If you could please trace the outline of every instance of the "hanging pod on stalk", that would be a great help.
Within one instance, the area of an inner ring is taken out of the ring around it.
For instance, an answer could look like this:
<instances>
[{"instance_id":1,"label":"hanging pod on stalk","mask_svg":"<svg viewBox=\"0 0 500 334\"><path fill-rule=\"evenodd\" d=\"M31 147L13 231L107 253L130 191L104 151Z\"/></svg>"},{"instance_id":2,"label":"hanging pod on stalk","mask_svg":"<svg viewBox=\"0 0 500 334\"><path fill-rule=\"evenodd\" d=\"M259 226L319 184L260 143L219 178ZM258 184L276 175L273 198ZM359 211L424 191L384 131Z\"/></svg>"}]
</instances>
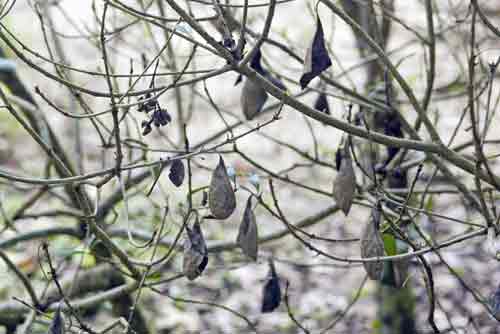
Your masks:
<instances>
[{"instance_id":1,"label":"hanging pod on stalk","mask_svg":"<svg viewBox=\"0 0 500 334\"><path fill-rule=\"evenodd\" d=\"M241 100L242 109L245 116L247 120L252 120L262 109L264 105L268 98L268 95L264 89L260 85L249 79L246 79L242 89Z\"/></svg>"},{"instance_id":2,"label":"hanging pod on stalk","mask_svg":"<svg viewBox=\"0 0 500 334\"><path fill-rule=\"evenodd\" d=\"M229 178L225 164L221 156L218 165L214 170L212 176L209 189L209 208L214 218L219 219L226 219L232 214L236 207L236 201L234 191Z\"/></svg>"},{"instance_id":3,"label":"hanging pod on stalk","mask_svg":"<svg viewBox=\"0 0 500 334\"><path fill-rule=\"evenodd\" d=\"M272 312L280 305L282 297L281 294L281 290L278 276L273 262L270 259L269 264L269 275L268 273L269 278L264 286L263 291L263 297L261 311L263 313L267 313Z\"/></svg>"},{"instance_id":4,"label":"hanging pod on stalk","mask_svg":"<svg viewBox=\"0 0 500 334\"><path fill-rule=\"evenodd\" d=\"M242 221L239 227L239 230L237 238L237 243L242 250L245 255L256 261L258 252L258 230L256 222L256 218L254 213L252 209L252 195L250 195L247 201L246 207L244 212Z\"/></svg>"},{"instance_id":5,"label":"hanging pod on stalk","mask_svg":"<svg viewBox=\"0 0 500 334\"><path fill-rule=\"evenodd\" d=\"M243 112L247 120L253 119L256 115L260 113L264 105L268 98L268 95L264 88L257 83L246 77L242 91L240 100ZM261 59L262 55L260 49L258 49L252 58L250 63L250 67L279 88L286 91L286 88L280 80L272 75L265 69L261 66ZM243 77L239 75L235 83L235 85L242 81Z\"/></svg>"},{"instance_id":6,"label":"hanging pod on stalk","mask_svg":"<svg viewBox=\"0 0 500 334\"><path fill-rule=\"evenodd\" d=\"M346 143L343 147L338 149L336 156L336 165L338 172L333 183L333 196L338 206L344 213L347 217L351 208L355 193L356 184L355 175L352 163L352 160L349 149L349 145Z\"/></svg>"},{"instance_id":7,"label":"hanging pod on stalk","mask_svg":"<svg viewBox=\"0 0 500 334\"><path fill-rule=\"evenodd\" d=\"M379 228L381 216L381 208L378 203L372 210L369 221L363 229L360 242L361 250L361 257L363 258L384 257L384 244ZM384 264L381 260L375 262L364 262L363 265L370 279L375 280L382 280Z\"/></svg>"},{"instance_id":8,"label":"hanging pod on stalk","mask_svg":"<svg viewBox=\"0 0 500 334\"><path fill-rule=\"evenodd\" d=\"M304 67L303 74L300 79L300 85L303 90L308 85L310 81L321 74L325 70L329 68L332 64L331 60L329 56L328 51L326 47L324 38L324 34L321 22L318 15L316 25L316 31L313 39L309 47L306 52L304 63Z\"/></svg>"},{"instance_id":9,"label":"hanging pod on stalk","mask_svg":"<svg viewBox=\"0 0 500 334\"><path fill-rule=\"evenodd\" d=\"M192 228L186 227L187 233L187 237L184 244L183 271L184 275L190 280L193 280L202 274L208 262L208 251L198 219L197 219Z\"/></svg>"}]
</instances>

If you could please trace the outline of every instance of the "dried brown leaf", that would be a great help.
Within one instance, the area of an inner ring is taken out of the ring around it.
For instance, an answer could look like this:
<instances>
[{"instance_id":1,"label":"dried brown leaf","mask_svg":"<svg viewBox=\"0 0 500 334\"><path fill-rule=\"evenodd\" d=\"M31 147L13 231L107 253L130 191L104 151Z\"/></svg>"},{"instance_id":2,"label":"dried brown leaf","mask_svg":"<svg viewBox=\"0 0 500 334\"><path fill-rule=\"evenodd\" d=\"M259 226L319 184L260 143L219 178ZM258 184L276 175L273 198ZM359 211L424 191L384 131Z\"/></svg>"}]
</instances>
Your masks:
<instances>
[{"instance_id":1,"label":"dried brown leaf","mask_svg":"<svg viewBox=\"0 0 500 334\"><path fill-rule=\"evenodd\" d=\"M350 210L354 198L356 185L355 176L350 153L347 144L343 151L343 152L338 173L337 174L333 183L333 196L337 204L341 209L347 217Z\"/></svg>"},{"instance_id":2,"label":"dried brown leaf","mask_svg":"<svg viewBox=\"0 0 500 334\"><path fill-rule=\"evenodd\" d=\"M384 256L384 244L379 228L381 212L380 214L380 208L374 207L372 210L369 222L366 225L362 233L360 242L361 248L361 258L367 258L380 257ZM363 264L370 279L375 280L381 280L384 266L383 262L376 261L378 262L364 262Z\"/></svg>"},{"instance_id":3,"label":"dried brown leaf","mask_svg":"<svg viewBox=\"0 0 500 334\"><path fill-rule=\"evenodd\" d=\"M244 254L256 261L258 252L258 230L256 222L256 218L254 213L252 209L251 196L247 199L247 204L244 212L242 221L240 225L238 234L237 239L237 243L243 251Z\"/></svg>"},{"instance_id":4,"label":"dried brown leaf","mask_svg":"<svg viewBox=\"0 0 500 334\"><path fill-rule=\"evenodd\" d=\"M241 95L241 103L243 112L247 120L253 119L262 109L268 97L268 95L264 89L259 85L251 80L247 78L244 84Z\"/></svg>"},{"instance_id":5,"label":"dried brown leaf","mask_svg":"<svg viewBox=\"0 0 500 334\"><path fill-rule=\"evenodd\" d=\"M188 226L187 229L187 237L185 241L184 247L183 268L183 273L189 280L193 280L198 277L202 273L205 268L208 261L208 252L207 248L200 225L198 221L196 221L191 230Z\"/></svg>"},{"instance_id":6,"label":"dried brown leaf","mask_svg":"<svg viewBox=\"0 0 500 334\"><path fill-rule=\"evenodd\" d=\"M222 157L220 157L219 163L213 172L209 189L209 207L212 214L216 219L226 219L232 214L236 207L236 201L234 192Z\"/></svg>"}]
</instances>

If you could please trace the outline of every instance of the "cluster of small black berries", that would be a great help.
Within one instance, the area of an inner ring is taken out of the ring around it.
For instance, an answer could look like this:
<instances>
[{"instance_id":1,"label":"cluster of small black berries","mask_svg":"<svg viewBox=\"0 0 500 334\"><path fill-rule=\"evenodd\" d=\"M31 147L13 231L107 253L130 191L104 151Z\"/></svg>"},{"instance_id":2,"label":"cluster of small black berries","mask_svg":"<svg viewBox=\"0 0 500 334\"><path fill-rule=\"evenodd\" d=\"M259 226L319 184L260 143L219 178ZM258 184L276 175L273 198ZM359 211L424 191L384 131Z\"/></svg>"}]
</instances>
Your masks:
<instances>
[{"instance_id":1,"label":"cluster of small black berries","mask_svg":"<svg viewBox=\"0 0 500 334\"><path fill-rule=\"evenodd\" d=\"M156 98L152 98L152 93L148 93L144 96L139 98L139 101L144 100L148 101L138 103L138 112L144 112L149 115L149 120L142 121L141 126L143 129L143 134L144 136L148 134L152 131L152 125L158 127L167 125L172 120L170 115L166 109L162 109L159 103Z\"/></svg>"}]
</instances>

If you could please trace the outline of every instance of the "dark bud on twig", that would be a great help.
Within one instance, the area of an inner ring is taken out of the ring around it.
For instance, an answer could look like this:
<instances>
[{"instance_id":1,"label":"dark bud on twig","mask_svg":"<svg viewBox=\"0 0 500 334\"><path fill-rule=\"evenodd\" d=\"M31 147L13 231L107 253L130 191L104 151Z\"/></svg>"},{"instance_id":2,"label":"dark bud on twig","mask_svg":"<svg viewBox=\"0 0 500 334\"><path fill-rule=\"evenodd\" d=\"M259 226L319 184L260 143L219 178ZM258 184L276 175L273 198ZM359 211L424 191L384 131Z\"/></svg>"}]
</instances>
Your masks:
<instances>
[{"instance_id":1,"label":"dark bud on twig","mask_svg":"<svg viewBox=\"0 0 500 334\"><path fill-rule=\"evenodd\" d=\"M222 157L220 157L218 165L213 172L209 189L209 205L212 215L217 219L226 219L232 214L236 207L236 201L234 191L232 186Z\"/></svg>"},{"instance_id":2,"label":"dark bud on twig","mask_svg":"<svg viewBox=\"0 0 500 334\"><path fill-rule=\"evenodd\" d=\"M314 108L319 111L329 115L331 114L328 103L326 94L322 93L320 93L314 104Z\"/></svg>"},{"instance_id":3,"label":"dark bud on twig","mask_svg":"<svg viewBox=\"0 0 500 334\"><path fill-rule=\"evenodd\" d=\"M183 269L183 273L189 280L193 280L202 274L208 262L208 252L198 219L191 230L188 226L187 229L187 237L184 246Z\"/></svg>"},{"instance_id":4,"label":"dark bud on twig","mask_svg":"<svg viewBox=\"0 0 500 334\"><path fill-rule=\"evenodd\" d=\"M333 196L339 208L341 208L345 215L348 215L353 201L355 192L356 184L355 176L348 144L346 144L343 149L341 153L340 165L338 168L338 162L336 160L338 172L333 183Z\"/></svg>"},{"instance_id":5,"label":"dark bud on twig","mask_svg":"<svg viewBox=\"0 0 500 334\"><path fill-rule=\"evenodd\" d=\"M247 201L246 207L244 212L242 221L240 225L238 234L237 239L237 243L240 247L245 255L246 255L255 261L257 260L258 248L258 230L256 222L256 218L254 213L252 209L252 205L251 200L252 196L250 196Z\"/></svg>"},{"instance_id":6,"label":"dark bud on twig","mask_svg":"<svg viewBox=\"0 0 500 334\"><path fill-rule=\"evenodd\" d=\"M362 233L360 242L361 248L361 258L367 258L380 257L384 256L384 246L381 234L379 230L381 215L381 208L377 205L372 210L369 221L366 225ZM376 261L378 262L364 262L363 265L370 279L375 280L381 280L384 266L383 262Z\"/></svg>"},{"instance_id":7,"label":"dark bud on twig","mask_svg":"<svg viewBox=\"0 0 500 334\"><path fill-rule=\"evenodd\" d=\"M169 174L168 176L170 180L176 187L180 187L182 185L185 175L185 171L184 166L181 160L177 159L172 162L172 163Z\"/></svg>"},{"instance_id":8,"label":"dark bud on twig","mask_svg":"<svg viewBox=\"0 0 500 334\"><path fill-rule=\"evenodd\" d=\"M317 20L317 26L315 34L311 44L309 48L307 49L304 64L304 69L303 74L300 79L300 83L302 90L308 85L310 81L321 74L321 73L332 65L332 63L325 45L323 28L320 20L318 15Z\"/></svg>"},{"instance_id":9,"label":"dark bud on twig","mask_svg":"<svg viewBox=\"0 0 500 334\"><path fill-rule=\"evenodd\" d=\"M48 334L62 334L65 332L64 327L64 321L62 316L61 309L62 308L58 307L50 324Z\"/></svg>"},{"instance_id":10,"label":"dark bud on twig","mask_svg":"<svg viewBox=\"0 0 500 334\"><path fill-rule=\"evenodd\" d=\"M274 264L271 260L269 263L269 272L268 276L270 277L264 286L263 291L263 298L261 310L262 313L267 313L272 312L280 305L282 297L281 294L281 290L278 276L275 269Z\"/></svg>"}]
</instances>

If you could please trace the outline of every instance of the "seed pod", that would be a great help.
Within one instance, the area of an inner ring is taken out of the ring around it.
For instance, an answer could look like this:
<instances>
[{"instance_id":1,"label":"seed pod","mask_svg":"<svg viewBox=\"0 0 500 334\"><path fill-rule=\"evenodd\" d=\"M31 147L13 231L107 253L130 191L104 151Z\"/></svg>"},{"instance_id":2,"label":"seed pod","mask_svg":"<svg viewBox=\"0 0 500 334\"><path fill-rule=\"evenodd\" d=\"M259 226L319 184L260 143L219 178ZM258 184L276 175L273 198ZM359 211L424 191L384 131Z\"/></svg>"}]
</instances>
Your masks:
<instances>
[{"instance_id":1,"label":"seed pod","mask_svg":"<svg viewBox=\"0 0 500 334\"><path fill-rule=\"evenodd\" d=\"M185 171L184 166L181 160L177 159L172 162L172 164L170 169L169 176L168 174L170 180L176 187L180 187L182 185L185 175Z\"/></svg>"},{"instance_id":2,"label":"seed pod","mask_svg":"<svg viewBox=\"0 0 500 334\"><path fill-rule=\"evenodd\" d=\"M245 255L251 258L255 261L257 260L258 246L258 230L256 222L256 218L252 209L251 196L247 199L247 204L244 212L242 221L240 225L238 234L237 239L237 243L240 247Z\"/></svg>"},{"instance_id":3,"label":"seed pod","mask_svg":"<svg viewBox=\"0 0 500 334\"><path fill-rule=\"evenodd\" d=\"M351 156L349 150L347 143L344 148L342 157L340 160L340 165L339 170L333 183L333 196L337 204L342 210L346 216L347 216L351 208L355 192L355 188L356 184L354 171L353 169Z\"/></svg>"},{"instance_id":4,"label":"seed pod","mask_svg":"<svg viewBox=\"0 0 500 334\"><path fill-rule=\"evenodd\" d=\"M361 258L381 257L384 256L384 244L379 230L380 218L381 216L380 207L377 206L372 209L370 220L365 227L362 233L360 242L361 248ZM384 266L383 262L365 262L363 264L370 279L375 280L381 280Z\"/></svg>"},{"instance_id":5,"label":"seed pod","mask_svg":"<svg viewBox=\"0 0 500 334\"><path fill-rule=\"evenodd\" d=\"M310 81L321 74L321 73L332 65L332 63L327 50L324 39L324 34L321 22L318 15L317 20L317 25L315 34L310 46L307 50L304 63L304 69L303 74L300 79L300 83L302 90L308 85Z\"/></svg>"},{"instance_id":6,"label":"seed pod","mask_svg":"<svg viewBox=\"0 0 500 334\"><path fill-rule=\"evenodd\" d=\"M264 89L259 85L251 80L247 78L245 81L242 91L241 98L241 104L243 112L247 120L253 119L262 109L268 97L268 95Z\"/></svg>"},{"instance_id":7,"label":"seed pod","mask_svg":"<svg viewBox=\"0 0 500 334\"><path fill-rule=\"evenodd\" d=\"M219 163L213 172L209 189L209 207L212 214L216 219L226 219L232 214L236 207L236 201L234 192L222 157L220 157Z\"/></svg>"},{"instance_id":8,"label":"seed pod","mask_svg":"<svg viewBox=\"0 0 500 334\"><path fill-rule=\"evenodd\" d=\"M261 310L262 313L267 313L272 312L280 305L281 301L281 290L279 282L279 278L276 272L274 265L271 260L269 263L269 274L270 278L266 283L263 289L263 298Z\"/></svg>"},{"instance_id":9,"label":"seed pod","mask_svg":"<svg viewBox=\"0 0 500 334\"><path fill-rule=\"evenodd\" d=\"M62 334L65 332L64 329L64 320L61 313L61 309L62 308L58 307L50 324L48 334Z\"/></svg>"},{"instance_id":10,"label":"seed pod","mask_svg":"<svg viewBox=\"0 0 500 334\"><path fill-rule=\"evenodd\" d=\"M184 244L183 271L184 275L190 280L193 280L199 276L204 270L208 262L208 252L202 232L201 227L198 221L196 221L191 230L188 226L187 229L187 237Z\"/></svg>"}]
</instances>

